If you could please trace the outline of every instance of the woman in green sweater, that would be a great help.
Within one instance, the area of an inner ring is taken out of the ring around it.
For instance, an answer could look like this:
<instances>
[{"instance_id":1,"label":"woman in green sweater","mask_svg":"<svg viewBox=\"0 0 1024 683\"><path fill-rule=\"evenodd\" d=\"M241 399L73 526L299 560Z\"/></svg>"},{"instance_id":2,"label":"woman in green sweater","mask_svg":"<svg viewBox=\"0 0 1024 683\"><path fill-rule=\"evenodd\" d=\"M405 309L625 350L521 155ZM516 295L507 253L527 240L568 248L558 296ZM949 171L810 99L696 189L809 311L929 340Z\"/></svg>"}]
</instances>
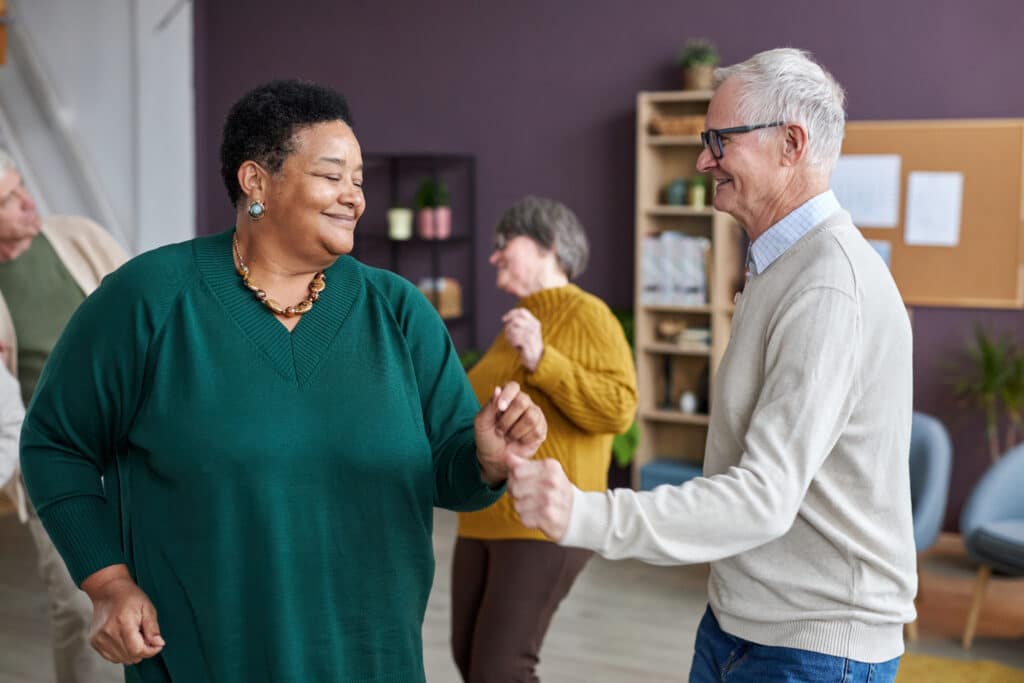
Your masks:
<instances>
[{"instance_id":1,"label":"woman in green sweater","mask_svg":"<svg viewBox=\"0 0 1024 683\"><path fill-rule=\"evenodd\" d=\"M627 430L635 415L637 396L633 358L621 326L604 302L569 282L584 272L589 248L583 227L570 208L553 200L530 196L519 201L505 212L498 226L491 263L496 269L497 288L518 298L517 306L503 315L503 330L468 376L479 397L485 401L493 383L518 381L547 416L550 432L536 457L557 461L581 490L606 491L613 435ZM460 513L452 570L452 653L464 681L471 683L494 681L537 681L536 668L543 639L553 614L592 554L588 551L559 547L538 531L523 526L508 495L487 510Z\"/></svg>"},{"instance_id":2,"label":"woman in green sweater","mask_svg":"<svg viewBox=\"0 0 1024 683\"><path fill-rule=\"evenodd\" d=\"M225 121L221 171L237 215L236 229L145 253L109 276L73 317L41 377L22 435L22 468L35 508L74 577L94 603L94 647L109 660L126 664L127 681L220 682L423 681L422 621L434 570L431 538L433 506L476 511L499 498L510 458L532 456L547 432L544 416L514 382L493 391L481 411L440 319L414 286L390 273L366 267L348 256L364 206L361 155L344 98L329 89L293 80L258 87L235 104Z\"/></svg>"}]
</instances>

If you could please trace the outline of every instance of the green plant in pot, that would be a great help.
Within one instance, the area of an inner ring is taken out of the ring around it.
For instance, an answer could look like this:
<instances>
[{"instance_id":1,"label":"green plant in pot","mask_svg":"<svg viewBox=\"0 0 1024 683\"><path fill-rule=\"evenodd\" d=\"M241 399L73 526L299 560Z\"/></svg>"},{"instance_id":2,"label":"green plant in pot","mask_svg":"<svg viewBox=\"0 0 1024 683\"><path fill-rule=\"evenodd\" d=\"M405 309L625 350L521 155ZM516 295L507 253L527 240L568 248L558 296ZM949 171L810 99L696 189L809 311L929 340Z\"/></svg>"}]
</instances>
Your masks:
<instances>
[{"instance_id":1,"label":"green plant in pot","mask_svg":"<svg viewBox=\"0 0 1024 683\"><path fill-rule=\"evenodd\" d=\"M695 209L701 209L705 208L707 200L707 177L703 175L696 175L689 179L688 204Z\"/></svg>"},{"instance_id":2,"label":"green plant in pot","mask_svg":"<svg viewBox=\"0 0 1024 683\"><path fill-rule=\"evenodd\" d=\"M639 425L635 419L628 430L622 434L615 435L612 445L612 455L615 462L620 468L628 468L633 461L640 439ZM623 328L624 333L631 349L634 349L634 314L632 310L622 309L612 310Z\"/></svg>"},{"instance_id":3,"label":"green plant in pot","mask_svg":"<svg viewBox=\"0 0 1024 683\"><path fill-rule=\"evenodd\" d=\"M714 67L720 62L716 47L710 40L700 38L688 40L681 51L678 60L678 64L682 71L684 90L708 90L712 88Z\"/></svg>"},{"instance_id":4,"label":"green plant in pot","mask_svg":"<svg viewBox=\"0 0 1024 683\"><path fill-rule=\"evenodd\" d=\"M417 210L417 223L419 236L424 239L447 239L451 234L451 211L449 205L449 195L446 185L439 179L435 177L429 177L421 181L417 189L414 200Z\"/></svg>"},{"instance_id":5,"label":"green plant in pot","mask_svg":"<svg viewBox=\"0 0 1024 683\"><path fill-rule=\"evenodd\" d=\"M985 418L986 434L990 457L994 461L1017 443L1019 435L1024 428L1024 348L1011 338L991 338L980 325L975 328L974 338L965 351L966 361L953 379L954 394L961 402L972 404L983 411ZM999 442L999 423L1004 417L1006 422L1005 442Z\"/></svg>"}]
</instances>

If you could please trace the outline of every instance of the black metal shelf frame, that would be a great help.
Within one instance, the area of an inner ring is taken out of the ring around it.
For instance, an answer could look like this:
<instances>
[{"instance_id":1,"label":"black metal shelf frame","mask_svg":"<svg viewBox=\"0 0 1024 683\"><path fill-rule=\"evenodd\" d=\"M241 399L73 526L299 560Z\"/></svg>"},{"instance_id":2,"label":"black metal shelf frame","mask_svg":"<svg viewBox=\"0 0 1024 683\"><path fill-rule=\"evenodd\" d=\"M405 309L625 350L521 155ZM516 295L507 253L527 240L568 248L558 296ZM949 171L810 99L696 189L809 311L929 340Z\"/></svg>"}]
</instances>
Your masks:
<instances>
[{"instance_id":1,"label":"black metal shelf frame","mask_svg":"<svg viewBox=\"0 0 1024 683\"><path fill-rule=\"evenodd\" d=\"M430 277L435 280L442 276L441 263L443 250L458 247L460 251L467 251L468 281L461 284L463 315L445 320L451 334L453 325L462 328L461 338L468 340L467 348L477 348L477 337L475 321L476 303L476 254L475 250L477 209L476 186L476 162L474 156L458 154L400 153L388 154L368 153L363 158L365 170L382 170L388 174L388 206L383 209L403 204L400 191L402 178L415 173L440 179L442 173L464 171L467 175L467 187L465 191L465 218L460 218L458 224L465 227L465 232L443 239L424 239L415 236L408 240L393 240L383 234L362 234L356 238L357 252L360 241L370 244L388 243L389 260L387 266L391 271L401 275L399 257L403 249L429 249Z\"/></svg>"}]
</instances>

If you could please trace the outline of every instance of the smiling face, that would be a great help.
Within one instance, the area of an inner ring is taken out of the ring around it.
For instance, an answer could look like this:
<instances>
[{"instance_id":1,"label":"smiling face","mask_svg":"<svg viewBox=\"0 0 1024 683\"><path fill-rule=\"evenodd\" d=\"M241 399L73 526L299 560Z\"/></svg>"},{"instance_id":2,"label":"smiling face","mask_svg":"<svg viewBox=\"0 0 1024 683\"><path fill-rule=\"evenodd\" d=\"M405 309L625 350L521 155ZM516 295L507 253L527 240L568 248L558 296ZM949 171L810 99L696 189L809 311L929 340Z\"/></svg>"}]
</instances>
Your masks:
<instances>
[{"instance_id":1,"label":"smiling face","mask_svg":"<svg viewBox=\"0 0 1024 683\"><path fill-rule=\"evenodd\" d=\"M0 173L0 262L10 261L25 251L41 228L41 220L35 203L25 186L20 175L13 168Z\"/></svg>"},{"instance_id":2,"label":"smiling face","mask_svg":"<svg viewBox=\"0 0 1024 683\"><path fill-rule=\"evenodd\" d=\"M767 128L763 139L760 131L722 136L723 157L716 160L709 149L704 149L698 157L697 170L710 175L715 188L714 207L731 215L755 237L774 223L773 217L788 179L788 174L782 158L784 127ZM741 121L737 112L740 94L740 82L731 77L718 87L709 105L706 120L706 129L719 129L764 123L760 121Z\"/></svg>"},{"instance_id":3,"label":"smiling face","mask_svg":"<svg viewBox=\"0 0 1024 683\"><path fill-rule=\"evenodd\" d=\"M496 286L502 291L517 297L521 298L545 288L553 273L559 272L554 251L541 247L535 240L523 235L519 235L504 241L501 248L495 248L489 258L489 263L496 268Z\"/></svg>"},{"instance_id":4,"label":"smiling face","mask_svg":"<svg viewBox=\"0 0 1024 683\"><path fill-rule=\"evenodd\" d=\"M340 120L311 125L296 132L293 138L294 151L285 159L279 172L269 176L266 193L250 195L265 202L268 219L292 240L302 254L311 260L319 260L325 252L335 258L352 250L356 225L365 208L363 189L363 163L359 144L351 128Z\"/></svg>"}]
</instances>

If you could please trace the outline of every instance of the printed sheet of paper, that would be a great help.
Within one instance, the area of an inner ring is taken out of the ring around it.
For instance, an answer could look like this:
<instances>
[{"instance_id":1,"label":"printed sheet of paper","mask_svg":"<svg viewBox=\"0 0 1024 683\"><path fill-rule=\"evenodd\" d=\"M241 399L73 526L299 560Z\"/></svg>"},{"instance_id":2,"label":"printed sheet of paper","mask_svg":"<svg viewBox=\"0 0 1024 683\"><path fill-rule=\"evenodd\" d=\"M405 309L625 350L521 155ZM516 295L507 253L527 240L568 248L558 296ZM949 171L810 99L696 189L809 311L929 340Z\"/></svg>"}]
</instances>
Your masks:
<instances>
[{"instance_id":1,"label":"printed sheet of paper","mask_svg":"<svg viewBox=\"0 0 1024 683\"><path fill-rule=\"evenodd\" d=\"M904 240L907 245L956 247L959 243L964 175L958 172L911 172L908 177L907 202Z\"/></svg>"},{"instance_id":2,"label":"printed sheet of paper","mask_svg":"<svg viewBox=\"0 0 1024 683\"><path fill-rule=\"evenodd\" d=\"M840 204L851 214L853 222L858 228L894 228L898 225L899 208L901 159L900 155L842 155L838 159L832 175L831 186Z\"/></svg>"}]
</instances>

